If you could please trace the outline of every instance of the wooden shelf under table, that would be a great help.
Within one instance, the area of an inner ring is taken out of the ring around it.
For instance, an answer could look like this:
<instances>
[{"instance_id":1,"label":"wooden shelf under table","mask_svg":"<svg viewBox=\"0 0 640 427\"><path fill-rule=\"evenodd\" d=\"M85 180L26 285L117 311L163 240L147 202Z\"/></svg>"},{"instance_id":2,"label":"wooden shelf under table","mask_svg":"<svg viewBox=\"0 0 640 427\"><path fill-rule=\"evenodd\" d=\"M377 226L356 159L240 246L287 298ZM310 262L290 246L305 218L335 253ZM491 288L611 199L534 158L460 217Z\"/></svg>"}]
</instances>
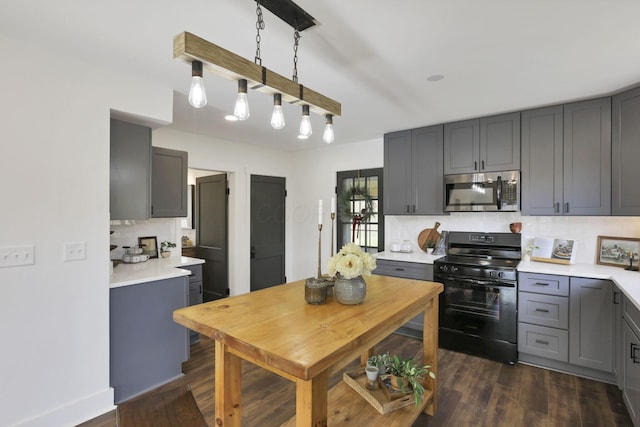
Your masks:
<instances>
[{"instance_id":1,"label":"wooden shelf under table","mask_svg":"<svg viewBox=\"0 0 640 427\"><path fill-rule=\"evenodd\" d=\"M423 401L419 407L412 404L392 411L384 415L380 414L369 402L345 382L341 381L329 390L328 397L328 426L370 427L374 426L397 427L410 427L431 400L433 395L431 390L425 390ZM295 415L280 427L296 427L296 419Z\"/></svg>"}]
</instances>

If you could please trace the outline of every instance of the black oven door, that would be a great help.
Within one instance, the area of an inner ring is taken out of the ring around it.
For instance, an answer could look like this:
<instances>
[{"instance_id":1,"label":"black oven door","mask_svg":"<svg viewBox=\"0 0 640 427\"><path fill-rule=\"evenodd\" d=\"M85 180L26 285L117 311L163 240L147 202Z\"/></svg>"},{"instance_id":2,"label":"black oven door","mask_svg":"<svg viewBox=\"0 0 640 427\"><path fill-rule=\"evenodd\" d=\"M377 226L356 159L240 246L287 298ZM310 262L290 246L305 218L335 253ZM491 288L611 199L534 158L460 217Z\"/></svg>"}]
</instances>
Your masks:
<instances>
[{"instance_id":1,"label":"black oven door","mask_svg":"<svg viewBox=\"0 0 640 427\"><path fill-rule=\"evenodd\" d=\"M480 280L472 278L466 278L441 276L433 279L444 284L444 290L440 295L439 323L441 328L489 339L517 343L517 290L514 284L495 281Z\"/></svg>"}]
</instances>

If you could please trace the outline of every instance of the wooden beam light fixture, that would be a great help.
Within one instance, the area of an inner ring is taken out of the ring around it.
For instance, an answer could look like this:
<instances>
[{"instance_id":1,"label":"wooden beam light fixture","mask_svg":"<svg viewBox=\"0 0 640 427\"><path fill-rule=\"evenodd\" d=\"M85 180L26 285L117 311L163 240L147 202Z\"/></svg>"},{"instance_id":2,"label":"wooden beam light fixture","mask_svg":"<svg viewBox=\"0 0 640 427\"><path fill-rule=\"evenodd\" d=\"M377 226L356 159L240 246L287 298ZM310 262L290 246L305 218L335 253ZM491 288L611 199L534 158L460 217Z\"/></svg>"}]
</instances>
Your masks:
<instances>
[{"instance_id":1,"label":"wooden beam light fixture","mask_svg":"<svg viewBox=\"0 0 640 427\"><path fill-rule=\"evenodd\" d=\"M242 57L217 45L188 32L184 32L174 37L174 58L179 59L189 64L199 61L205 70L231 80L246 80L249 88L270 95L281 94L281 99L289 103L309 106L310 111L325 116L341 116L341 104L336 101L270 70L263 66Z\"/></svg>"}]
</instances>

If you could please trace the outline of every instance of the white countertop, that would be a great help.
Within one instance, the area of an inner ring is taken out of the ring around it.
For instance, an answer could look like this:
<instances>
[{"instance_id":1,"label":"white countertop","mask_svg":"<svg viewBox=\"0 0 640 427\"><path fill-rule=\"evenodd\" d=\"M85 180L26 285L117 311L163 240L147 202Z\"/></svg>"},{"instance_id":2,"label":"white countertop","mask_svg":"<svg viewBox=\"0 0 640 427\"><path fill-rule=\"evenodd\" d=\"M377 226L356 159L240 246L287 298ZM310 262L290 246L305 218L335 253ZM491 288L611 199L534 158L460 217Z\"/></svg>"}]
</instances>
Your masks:
<instances>
[{"instance_id":1,"label":"white countertop","mask_svg":"<svg viewBox=\"0 0 640 427\"><path fill-rule=\"evenodd\" d=\"M518 266L518 271L523 272L546 274L554 274L568 276L581 277L612 280L629 300L640 310L640 272L636 271L628 271L620 267L612 267L593 264L575 264L565 265L548 263L531 261L527 262L521 261Z\"/></svg>"},{"instance_id":2,"label":"white countertop","mask_svg":"<svg viewBox=\"0 0 640 427\"><path fill-rule=\"evenodd\" d=\"M432 264L435 260L444 256L445 255L431 255L427 253L422 251L404 252L398 252L384 251L372 255L376 258L388 260L410 262Z\"/></svg>"},{"instance_id":3,"label":"white countertop","mask_svg":"<svg viewBox=\"0 0 640 427\"><path fill-rule=\"evenodd\" d=\"M150 259L146 262L126 264L127 263L120 263L113 269L113 273L110 277L110 288L114 288L165 279L189 275L190 271L186 269L181 269L180 267L202 264L206 261L200 259L181 256L172 256L167 258Z\"/></svg>"}]
</instances>

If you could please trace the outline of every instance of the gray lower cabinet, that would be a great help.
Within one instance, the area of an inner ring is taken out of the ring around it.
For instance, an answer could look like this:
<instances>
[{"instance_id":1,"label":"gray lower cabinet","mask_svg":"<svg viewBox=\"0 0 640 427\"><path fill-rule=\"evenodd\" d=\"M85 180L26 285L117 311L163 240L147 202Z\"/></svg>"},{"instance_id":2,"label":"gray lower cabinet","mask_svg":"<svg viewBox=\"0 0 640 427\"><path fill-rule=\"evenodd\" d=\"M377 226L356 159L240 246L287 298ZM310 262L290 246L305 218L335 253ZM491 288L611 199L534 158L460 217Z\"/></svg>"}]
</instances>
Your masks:
<instances>
[{"instance_id":1,"label":"gray lower cabinet","mask_svg":"<svg viewBox=\"0 0 640 427\"><path fill-rule=\"evenodd\" d=\"M640 330L638 326L640 325L640 312L627 298L623 298L623 307L622 312L623 318L621 332L622 337L621 350L621 385L624 402L635 427L640 425Z\"/></svg>"},{"instance_id":2,"label":"gray lower cabinet","mask_svg":"<svg viewBox=\"0 0 640 427\"><path fill-rule=\"evenodd\" d=\"M413 215L440 214L444 213L443 196L443 126L439 125L384 134L384 214L389 215Z\"/></svg>"},{"instance_id":3,"label":"gray lower cabinet","mask_svg":"<svg viewBox=\"0 0 640 427\"><path fill-rule=\"evenodd\" d=\"M607 372L613 372L614 346L614 317L613 282L606 280L570 277L570 336L569 363Z\"/></svg>"},{"instance_id":4,"label":"gray lower cabinet","mask_svg":"<svg viewBox=\"0 0 640 427\"><path fill-rule=\"evenodd\" d=\"M168 382L182 375L182 363L189 358L189 345L188 330L173 321L173 311L188 305L188 285L186 276L119 287L110 289L110 386L114 388L116 405L139 394Z\"/></svg>"},{"instance_id":5,"label":"gray lower cabinet","mask_svg":"<svg viewBox=\"0 0 640 427\"><path fill-rule=\"evenodd\" d=\"M189 294L188 305L190 306L203 303L203 286L202 265L197 265L180 267L191 271L189 278ZM189 332L190 340L190 344L193 344L199 341L199 335L196 331L190 330Z\"/></svg>"},{"instance_id":6,"label":"gray lower cabinet","mask_svg":"<svg viewBox=\"0 0 640 427\"><path fill-rule=\"evenodd\" d=\"M611 211L611 97L597 99L522 112L522 215L609 215Z\"/></svg>"},{"instance_id":7,"label":"gray lower cabinet","mask_svg":"<svg viewBox=\"0 0 640 427\"><path fill-rule=\"evenodd\" d=\"M612 383L616 383L615 348L614 284L607 280L521 272L519 276L518 341L519 360L549 368L598 379Z\"/></svg>"},{"instance_id":8,"label":"gray lower cabinet","mask_svg":"<svg viewBox=\"0 0 640 427\"><path fill-rule=\"evenodd\" d=\"M640 87L617 95L612 97L612 211L612 215L640 215L640 169L637 164L640 157L640 119Z\"/></svg>"},{"instance_id":9,"label":"gray lower cabinet","mask_svg":"<svg viewBox=\"0 0 640 427\"><path fill-rule=\"evenodd\" d=\"M142 219L149 219L151 212L151 129L148 127L130 123L115 119L111 119L110 126L110 216L111 220Z\"/></svg>"},{"instance_id":10,"label":"gray lower cabinet","mask_svg":"<svg viewBox=\"0 0 640 427\"><path fill-rule=\"evenodd\" d=\"M187 217L187 195L188 187L187 182L188 154L187 152L157 147L152 147L152 206L151 215L155 218L166 218Z\"/></svg>"},{"instance_id":11,"label":"gray lower cabinet","mask_svg":"<svg viewBox=\"0 0 640 427\"><path fill-rule=\"evenodd\" d=\"M520 170L520 113L518 112L452 123L444 124L444 175L453 174L515 170Z\"/></svg>"},{"instance_id":12,"label":"gray lower cabinet","mask_svg":"<svg viewBox=\"0 0 640 427\"><path fill-rule=\"evenodd\" d=\"M377 268L372 272L375 274L396 277L429 281L433 281L433 264L378 259L376 260ZM416 338L422 339L423 336L424 318L423 312L412 319L403 326L397 330L398 333Z\"/></svg>"}]
</instances>

